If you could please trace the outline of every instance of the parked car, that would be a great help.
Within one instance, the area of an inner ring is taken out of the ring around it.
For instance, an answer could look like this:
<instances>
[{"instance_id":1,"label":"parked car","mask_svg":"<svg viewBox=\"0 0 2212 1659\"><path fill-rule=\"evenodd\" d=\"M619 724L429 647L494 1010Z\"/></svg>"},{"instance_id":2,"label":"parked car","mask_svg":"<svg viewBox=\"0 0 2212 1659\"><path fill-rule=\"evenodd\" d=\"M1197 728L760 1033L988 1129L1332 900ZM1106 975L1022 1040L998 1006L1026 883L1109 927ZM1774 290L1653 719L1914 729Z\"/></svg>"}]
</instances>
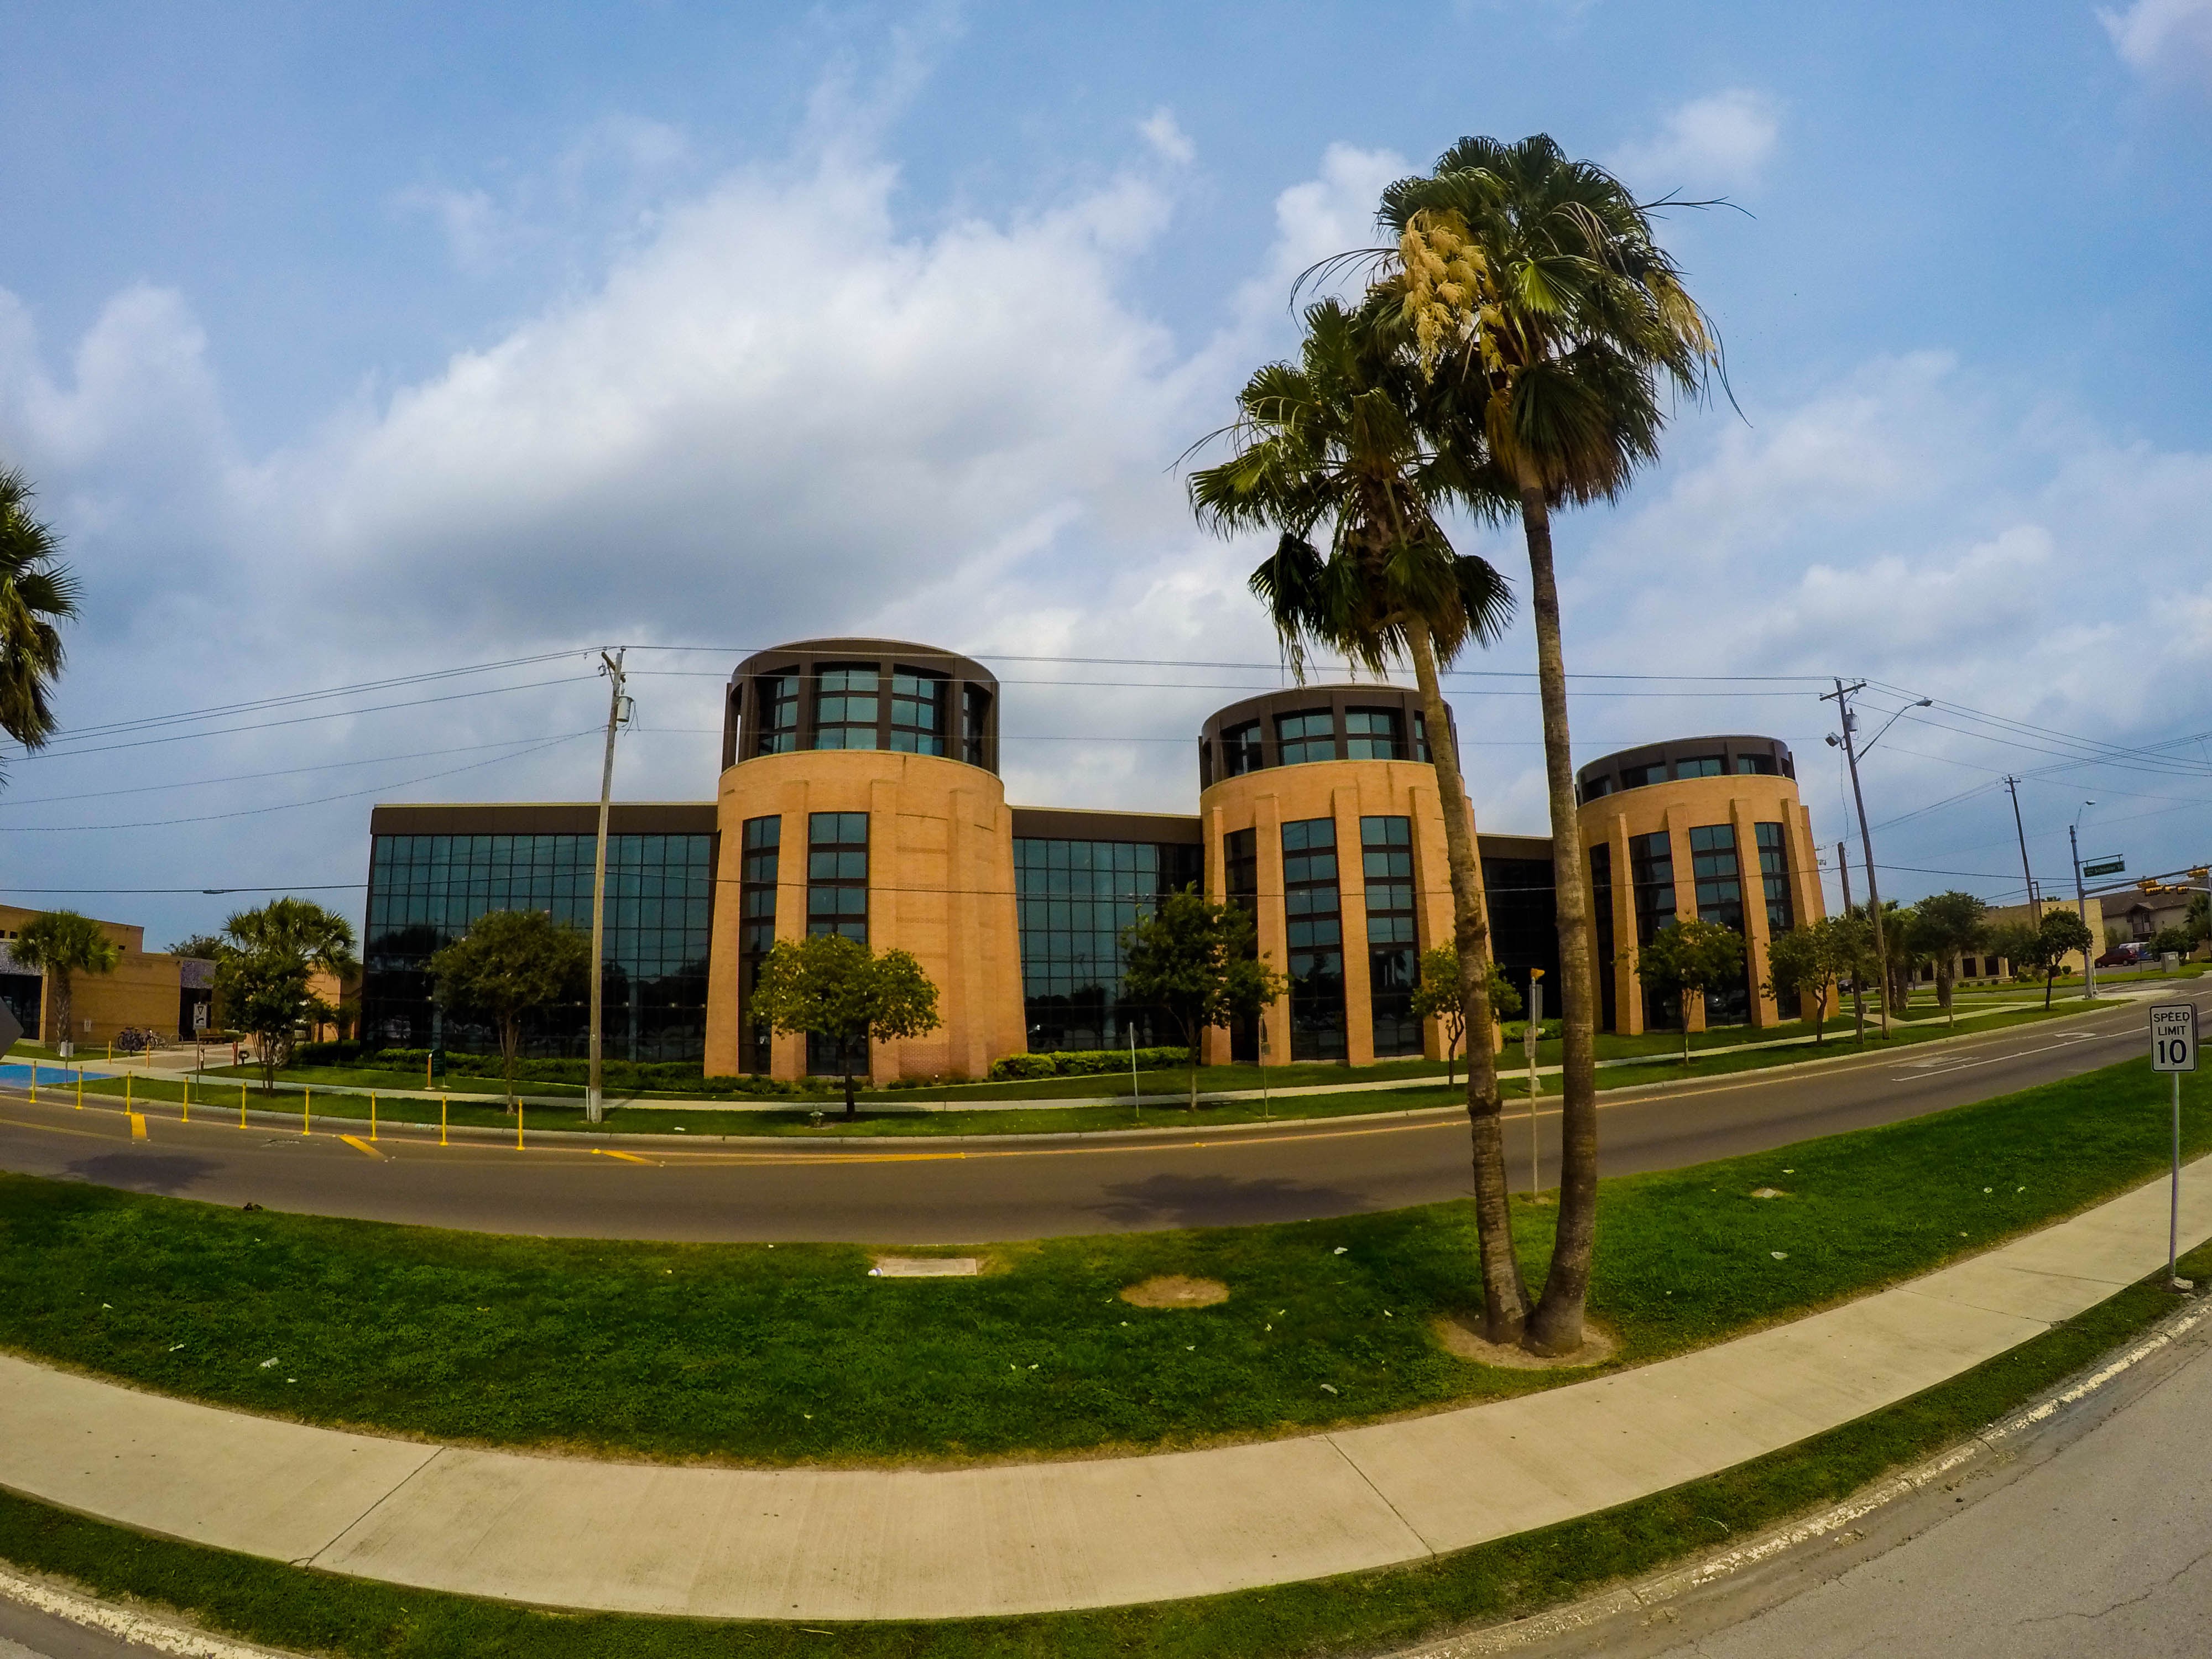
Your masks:
<instances>
[{"instance_id":1,"label":"parked car","mask_svg":"<svg viewBox=\"0 0 2212 1659\"><path fill-rule=\"evenodd\" d=\"M2101 968L2137 965L2143 958L2146 948L2140 943L2127 943L2115 946L2096 959L2096 966Z\"/></svg>"}]
</instances>

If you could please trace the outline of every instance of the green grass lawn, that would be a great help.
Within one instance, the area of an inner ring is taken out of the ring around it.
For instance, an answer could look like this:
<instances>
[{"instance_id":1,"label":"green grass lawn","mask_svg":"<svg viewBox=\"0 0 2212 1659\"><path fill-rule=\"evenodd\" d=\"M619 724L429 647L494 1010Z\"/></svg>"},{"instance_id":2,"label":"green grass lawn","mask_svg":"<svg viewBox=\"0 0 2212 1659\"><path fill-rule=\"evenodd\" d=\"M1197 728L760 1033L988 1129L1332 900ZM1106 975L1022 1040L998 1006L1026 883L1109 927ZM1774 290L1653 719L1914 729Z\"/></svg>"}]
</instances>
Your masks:
<instances>
[{"instance_id":1,"label":"green grass lawn","mask_svg":"<svg viewBox=\"0 0 2212 1659\"><path fill-rule=\"evenodd\" d=\"M1397 1073L1407 1087L1247 1100L1204 1098L1195 1116L1176 1106L1084 1105L962 1111L963 1095L908 1091L863 1097L865 1110L848 1121L835 1101L795 1102L784 1109L734 1111L610 1106L604 1128L622 1134L673 1133L813 1138L868 1138L1091 1133L1139 1127L1216 1126L1435 1109L1454 1103L1437 1070L1425 1075ZM1600 1090L1615 1091L1871 1053L1942 1039L1953 1034L1945 1020L1929 1018L1898 1024L1887 1041L1871 1033L1863 1044L1832 1029L1820 1047L1753 1048L1742 1042L1695 1045L1686 1066L1676 1058L1680 1036L1636 1039L1650 1065L1609 1065L1597 1073ZM515 1124L496 1095L454 1091L446 1102L380 1095L376 1108L381 1122L431 1124L445 1119L453 1126L511 1129ZM242 1084L253 1110L297 1115L304 1103L298 1091L264 1096L257 1080L224 1075L192 1083L194 1111L235 1112ZM369 1115L368 1093L318 1079L311 1120L358 1130ZM186 1085L164 1079L106 1079L86 1085L87 1099L179 1103ZM529 1107L525 1123L530 1133L586 1131L580 1105L550 1103ZM2032 1008L1990 1015L1961 1029L1968 1036L2086 1012L2079 1002L2046 1012ZM1502 1088L1510 1097L1526 1097L1525 1074L1517 1048L1501 1057ZM1308 1068L1330 1080L1381 1081L1395 1075L1383 1066L1352 1073L1340 1066ZM1557 1095L1559 1078L1540 1079L1544 1093ZM1053 1079L1060 1085L1097 1084L1101 1079Z\"/></svg>"},{"instance_id":2,"label":"green grass lawn","mask_svg":"<svg viewBox=\"0 0 2212 1659\"><path fill-rule=\"evenodd\" d=\"M990 1620L809 1625L562 1613L343 1577L147 1534L0 1492L0 1558L110 1599L148 1601L240 1638L352 1659L479 1659L525 1653L533 1659L809 1659L830 1651L859 1659L1123 1659L1133 1654L1185 1659L1300 1659L1390 1650L1455 1629L1521 1619L1613 1582L1659 1570L1848 1497L1892 1471L1955 1444L2097 1362L2174 1310L2170 1294L2140 1284L1978 1367L1889 1407L1740 1467L1595 1514L1406 1566L1165 1603ZM2212 1277L2212 1246L2183 1259L2185 1276Z\"/></svg>"},{"instance_id":3,"label":"green grass lawn","mask_svg":"<svg viewBox=\"0 0 2212 1659\"><path fill-rule=\"evenodd\" d=\"M1313 1223L1064 1239L988 1249L992 1270L974 1279L872 1280L854 1246L690 1246L510 1238L257 1212L12 1176L0 1177L0 1346L167 1391L325 1423L492 1443L763 1462L866 1462L1173 1446L1286 1432L1548 1387L1571 1376L1496 1370L1451 1358L1430 1334L1431 1317L1468 1307L1474 1246L1466 1208L1453 1204ZM1810 1310L2062 1216L2156 1174L2166 1155L2166 1085L2136 1062L1976 1105L1751 1158L1604 1182L1591 1311L1621 1339L1620 1363L1638 1363ZM1221 1278L1232 1297L1211 1310L1148 1311L1119 1301L1121 1286L1163 1272ZM2185 1093L2186 1146L2212 1147L2212 1082L2191 1079ZM1553 1212L1524 1206L1520 1241L1532 1277L1545 1259Z\"/></svg>"}]
</instances>

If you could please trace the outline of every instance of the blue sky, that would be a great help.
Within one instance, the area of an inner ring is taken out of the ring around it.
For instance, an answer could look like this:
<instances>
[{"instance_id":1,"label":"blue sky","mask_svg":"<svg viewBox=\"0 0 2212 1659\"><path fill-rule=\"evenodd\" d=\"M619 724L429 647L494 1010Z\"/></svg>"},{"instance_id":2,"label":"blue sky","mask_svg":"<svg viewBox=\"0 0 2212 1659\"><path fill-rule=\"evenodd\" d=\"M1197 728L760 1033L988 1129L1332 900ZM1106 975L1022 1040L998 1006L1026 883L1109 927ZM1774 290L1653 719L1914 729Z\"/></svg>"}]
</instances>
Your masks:
<instances>
[{"instance_id":1,"label":"blue sky","mask_svg":"<svg viewBox=\"0 0 2212 1659\"><path fill-rule=\"evenodd\" d=\"M1547 131L1650 192L1727 198L1735 207L1674 215L1668 236L1724 331L1737 404L1683 412L1662 465L1623 504L1562 526L1571 668L1654 674L1860 676L2039 728L2006 733L1953 713L1898 726L1868 777L1893 890L2018 886L2001 775L2090 752L2043 733L2139 746L2212 730L2204 165L2212 100L2212 0L1994 6L1486 5L1416 7L729 7L336 8L0 5L0 459L29 469L89 591L62 701L73 728L543 652L570 657L465 683L561 684L298 725L248 729L11 762L0 803L0 885L149 888L359 881L370 799L577 797L596 783L586 647L611 640L716 650L641 654L641 732L623 756L623 793L701 799L712 790L715 687L734 648L814 632L883 631L1006 656L1273 660L1241 580L1258 552L1200 537L1180 505L1176 457L1223 418L1238 379L1292 343L1288 280L1313 257L1365 240L1376 188L1464 133ZM1188 737L1253 671L1087 672L1006 668L1017 799L1188 808ZM2196 745L2024 784L2039 874L2058 875L2074 811L2142 871L2206 857L2207 750ZM1607 697L1590 682L1574 711L1581 755L1688 730L1771 731L1796 744L1819 834L1843 833L1822 708L1802 691ZM1483 822L1540 827L1533 704L1469 683L1459 702ZM87 893L81 904L170 933L220 918L225 898ZM1525 631L1470 667L1527 668ZM1521 570L1512 541L1470 529L1467 543Z\"/></svg>"}]
</instances>

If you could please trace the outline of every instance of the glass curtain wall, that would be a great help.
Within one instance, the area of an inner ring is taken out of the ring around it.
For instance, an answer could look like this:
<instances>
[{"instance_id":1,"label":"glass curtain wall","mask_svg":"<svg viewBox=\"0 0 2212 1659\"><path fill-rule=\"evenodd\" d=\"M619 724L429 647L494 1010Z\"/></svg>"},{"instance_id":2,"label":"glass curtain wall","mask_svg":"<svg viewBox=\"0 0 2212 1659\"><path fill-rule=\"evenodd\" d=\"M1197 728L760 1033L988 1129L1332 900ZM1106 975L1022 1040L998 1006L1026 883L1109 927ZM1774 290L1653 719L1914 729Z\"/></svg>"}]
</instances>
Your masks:
<instances>
[{"instance_id":1,"label":"glass curtain wall","mask_svg":"<svg viewBox=\"0 0 2212 1659\"><path fill-rule=\"evenodd\" d=\"M763 754L793 752L799 747L800 702L798 675L788 673L759 680L759 752Z\"/></svg>"},{"instance_id":2,"label":"glass curtain wall","mask_svg":"<svg viewBox=\"0 0 2212 1659\"><path fill-rule=\"evenodd\" d=\"M494 1026L448 1015L433 1000L427 963L435 951L462 935L477 917L494 909L540 910L589 933L595 836L556 834L379 836L373 839L365 940L362 1031L370 1045L490 1053L499 1047ZM714 883L712 835L616 835L609 836L602 1031L604 1053L612 1058L644 1061L698 1060L703 1054ZM588 999L539 1010L526 1024L523 1051L532 1057L581 1057L588 1053Z\"/></svg>"},{"instance_id":3,"label":"glass curtain wall","mask_svg":"<svg viewBox=\"0 0 2212 1659\"><path fill-rule=\"evenodd\" d=\"M1256 921L1258 908L1258 860L1256 830L1227 832L1224 837L1224 902L1242 908L1255 919L1255 940L1251 949L1256 956ZM1236 1018L1230 1026L1231 1060L1250 1063L1259 1059L1259 1019L1255 1016ZM1258 728L1256 722L1248 728L1253 734L1254 754L1257 754Z\"/></svg>"},{"instance_id":4,"label":"glass curtain wall","mask_svg":"<svg viewBox=\"0 0 2212 1659\"><path fill-rule=\"evenodd\" d=\"M1014 842L1018 919L1029 1049L1036 1053L1127 1048L1133 1030L1139 1047L1178 1045L1182 1034L1163 1009L1125 1000L1121 931L1152 914L1161 898L1202 879L1202 850L1195 845L1021 837Z\"/></svg>"},{"instance_id":5,"label":"glass curtain wall","mask_svg":"<svg viewBox=\"0 0 2212 1659\"><path fill-rule=\"evenodd\" d=\"M1338 757L1334 710L1325 708L1279 716L1277 721L1280 763L1285 765L1337 760Z\"/></svg>"},{"instance_id":6,"label":"glass curtain wall","mask_svg":"<svg viewBox=\"0 0 2212 1659\"><path fill-rule=\"evenodd\" d=\"M892 678L890 746L893 750L940 756L946 754L950 683L945 677L903 668L896 670Z\"/></svg>"},{"instance_id":7,"label":"glass curtain wall","mask_svg":"<svg viewBox=\"0 0 2212 1659\"><path fill-rule=\"evenodd\" d=\"M1362 859L1368 933L1373 1053L1378 1058L1419 1054L1422 1049L1421 1024L1411 1009L1418 975L1418 948L1409 817L1400 816L1361 818Z\"/></svg>"},{"instance_id":8,"label":"glass curtain wall","mask_svg":"<svg viewBox=\"0 0 2212 1659\"><path fill-rule=\"evenodd\" d=\"M878 670L868 665L841 665L821 668L817 692L815 748L818 750L873 750L878 747L878 725L881 709Z\"/></svg>"},{"instance_id":9,"label":"glass curtain wall","mask_svg":"<svg viewBox=\"0 0 2212 1659\"><path fill-rule=\"evenodd\" d=\"M740 898L740 1008L749 1007L761 963L774 944L781 820L778 815L749 819L743 825ZM744 1072L766 1074L771 1065L771 1032L766 1023L746 1020L740 1033L740 1067Z\"/></svg>"},{"instance_id":10,"label":"glass curtain wall","mask_svg":"<svg viewBox=\"0 0 2212 1659\"><path fill-rule=\"evenodd\" d=\"M1649 944L1660 928L1677 917L1671 839L1667 830L1628 838L1632 897L1639 946ZM1664 994L1650 987L1640 987L1644 1006L1644 1023L1647 1030L1679 1030L1681 1018L1680 995Z\"/></svg>"},{"instance_id":11,"label":"glass curtain wall","mask_svg":"<svg viewBox=\"0 0 2212 1659\"><path fill-rule=\"evenodd\" d=\"M1589 849L1592 884L1593 922L1596 945L1596 978L1600 988L1601 1030L1619 1030L1615 931L1613 908L1612 847L1602 842Z\"/></svg>"},{"instance_id":12,"label":"glass curtain wall","mask_svg":"<svg viewBox=\"0 0 2212 1659\"><path fill-rule=\"evenodd\" d=\"M1559 980L1554 867L1549 860L1492 857L1480 860L1495 962L1502 974L1527 998L1533 969L1541 969L1549 984L1547 1000L1556 1012Z\"/></svg>"},{"instance_id":13,"label":"glass curtain wall","mask_svg":"<svg viewBox=\"0 0 2212 1659\"><path fill-rule=\"evenodd\" d=\"M1794 913L1790 890L1785 826L1779 823L1759 823L1753 825L1767 916L1770 937L1789 931L1794 925Z\"/></svg>"},{"instance_id":14,"label":"glass curtain wall","mask_svg":"<svg viewBox=\"0 0 2212 1659\"><path fill-rule=\"evenodd\" d=\"M1282 824L1292 1060L1344 1060L1347 1054L1340 902L1334 819L1323 817Z\"/></svg>"},{"instance_id":15,"label":"glass curtain wall","mask_svg":"<svg viewBox=\"0 0 2212 1659\"><path fill-rule=\"evenodd\" d=\"M869 817L866 812L827 812L809 814L808 878L808 934L841 935L866 945L868 938ZM841 1074L843 1058L836 1042L811 1033L808 1039L808 1068L813 1075ZM856 1068L866 1069L866 1054L855 1057Z\"/></svg>"},{"instance_id":16,"label":"glass curtain wall","mask_svg":"<svg viewBox=\"0 0 2212 1659\"><path fill-rule=\"evenodd\" d=\"M1692 827L1690 836L1698 912L1700 920L1731 929L1741 939L1746 937L1741 866L1732 825ZM1708 1023L1715 1024L1741 1024L1749 1020L1749 962L1747 947L1733 977L1708 989L1705 994Z\"/></svg>"}]
</instances>

